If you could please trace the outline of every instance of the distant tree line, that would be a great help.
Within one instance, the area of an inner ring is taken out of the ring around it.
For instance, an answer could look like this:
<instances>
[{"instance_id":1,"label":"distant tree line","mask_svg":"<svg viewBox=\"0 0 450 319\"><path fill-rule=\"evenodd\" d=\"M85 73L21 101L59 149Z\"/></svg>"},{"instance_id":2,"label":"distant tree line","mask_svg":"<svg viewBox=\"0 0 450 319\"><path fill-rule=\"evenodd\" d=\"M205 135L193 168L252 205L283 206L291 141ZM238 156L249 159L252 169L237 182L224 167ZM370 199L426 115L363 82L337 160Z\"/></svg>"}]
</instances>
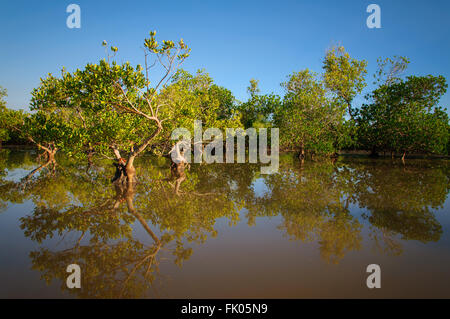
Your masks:
<instances>
[{"instance_id":1,"label":"distant tree line","mask_svg":"<svg viewBox=\"0 0 450 319\"><path fill-rule=\"evenodd\" d=\"M201 120L204 127L231 128L245 128L278 127L280 131L280 146L282 150L298 152L299 156L335 156L340 150L365 150L374 155L385 153L407 155L412 153L449 155L449 117L438 103L448 88L444 76L403 76L410 61L403 56L378 60L378 70L374 76L374 90L366 95L362 106L356 108L354 100L366 87L367 61L354 59L341 45L328 50L323 60L322 73L318 74L307 69L294 72L281 84L284 89L284 96L260 93L257 80L252 79L248 88L249 98L244 102L237 101L231 91L214 83L213 79L202 69L194 75L181 69L181 65L190 54L190 48L182 41L156 41L156 32L152 31L144 41L145 52L143 65L132 66L129 62L119 63L114 60L118 48L102 43L108 55L97 64L87 64L84 68L69 72L63 68L59 76L48 74L31 93L30 113L6 108L4 100L7 91L0 89L0 141L4 144L32 144L41 149L49 161L54 161L55 152L60 151L72 157L92 162L95 157L105 157L123 162L129 176L134 176L134 158L146 150L159 155L167 154L171 147L170 133L177 127L192 129L194 120Z\"/></svg>"},{"instance_id":2,"label":"distant tree line","mask_svg":"<svg viewBox=\"0 0 450 319\"><path fill-rule=\"evenodd\" d=\"M378 60L378 70L374 75L374 90L365 96L365 103L359 108L354 105L354 100L366 86L367 62L353 59L341 45L328 50L323 61L323 73L319 75L307 69L292 73L282 85L285 90L284 96L268 95L258 95L257 81L251 80L249 88L250 100L237 106L245 127L273 126L280 128L280 145L285 150L297 151L300 157L319 155L332 156L340 150L361 150L368 151L374 156L382 153L399 154L403 157L412 153L449 155L449 120L447 112L439 104L441 97L446 93L447 87L446 79L442 76L413 76L402 77L410 61L405 57L395 57Z\"/></svg>"}]
</instances>

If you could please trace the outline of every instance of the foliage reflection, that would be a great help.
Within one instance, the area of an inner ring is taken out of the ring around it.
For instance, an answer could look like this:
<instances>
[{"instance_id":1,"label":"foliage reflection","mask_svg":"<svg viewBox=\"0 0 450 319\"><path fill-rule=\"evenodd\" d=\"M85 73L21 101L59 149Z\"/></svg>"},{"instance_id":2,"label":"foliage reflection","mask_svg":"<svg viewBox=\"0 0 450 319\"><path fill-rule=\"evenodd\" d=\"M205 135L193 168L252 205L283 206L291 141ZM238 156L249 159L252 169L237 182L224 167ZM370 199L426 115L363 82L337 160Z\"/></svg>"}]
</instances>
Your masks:
<instances>
[{"instance_id":1,"label":"foliage reflection","mask_svg":"<svg viewBox=\"0 0 450 319\"><path fill-rule=\"evenodd\" d=\"M448 164L444 161L411 161L406 166L397 161L345 158L332 162L301 162L288 155L281 157L279 174L262 176L258 166L253 164L213 165L192 165L191 169L174 175L167 159L143 157L137 164L139 181L129 186L112 185L109 178L115 169L107 165L84 167L65 159L58 159L57 169L45 168L31 177L13 178L20 169L31 173L36 166L32 153L2 150L0 158L0 209L5 210L9 204L32 201L34 210L20 219L20 225L26 237L40 244L40 248L30 253L32 268L38 271L47 282L57 281L61 283L61 288L84 298L117 297L130 298L158 294L155 284L161 259L169 256L180 267L193 254L192 243L202 243L218 234L215 225L218 218L226 218L232 226L245 217L249 226L255 225L258 217L281 216L282 221L278 228L290 239L301 242L318 242L321 257L327 262L339 263L348 252L362 250L365 224L371 243L383 252L395 255L402 254L402 241L415 240L425 243L440 241L443 230L434 213L446 200L450 185ZM67 264L78 263L83 270L82 289L67 289L65 284ZM52 247L48 244L53 237L64 242L65 248ZM265 192L255 187L255 182L264 184Z\"/></svg>"}]
</instances>

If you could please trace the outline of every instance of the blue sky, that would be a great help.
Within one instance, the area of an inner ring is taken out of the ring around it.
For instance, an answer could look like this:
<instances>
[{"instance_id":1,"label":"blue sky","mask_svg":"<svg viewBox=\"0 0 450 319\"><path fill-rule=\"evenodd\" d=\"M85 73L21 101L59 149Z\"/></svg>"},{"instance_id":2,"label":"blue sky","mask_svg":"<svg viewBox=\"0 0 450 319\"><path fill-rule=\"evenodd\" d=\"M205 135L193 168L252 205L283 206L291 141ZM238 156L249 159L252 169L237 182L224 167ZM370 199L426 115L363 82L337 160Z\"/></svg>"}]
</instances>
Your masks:
<instances>
[{"instance_id":1,"label":"blue sky","mask_svg":"<svg viewBox=\"0 0 450 319\"><path fill-rule=\"evenodd\" d=\"M247 99L246 87L250 78L259 79L262 93L283 93L280 84L291 72L307 68L320 73L325 50L335 43L343 44L352 56L369 61L367 82L372 83L371 76L375 70L377 58L403 54L411 59L408 75L442 74L450 80L450 1L444 0L416 1L347 0L247 1L189 1L115 1L55 0L40 1L2 0L0 12L0 85L8 89L8 107L27 109L31 91L47 73L58 73L64 65L69 71L82 67L89 62L95 62L104 57L104 49L100 46L103 40L120 48L116 59L137 64L143 62L142 43L150 30L157 30L157 40L183 38L192 49L191 56L182 67L192 72L204 67L217 83L230 89L239 100ZM373 2L381 6L382 29L368 29L366 25L366 7ZM66 25L66 8L71 2L81 6L81 29L69 29ZM449 107L450 93L441 100L442 107ZM355 102L359 104L364 100L360 96Z\"/></svg>"}]
</instances>

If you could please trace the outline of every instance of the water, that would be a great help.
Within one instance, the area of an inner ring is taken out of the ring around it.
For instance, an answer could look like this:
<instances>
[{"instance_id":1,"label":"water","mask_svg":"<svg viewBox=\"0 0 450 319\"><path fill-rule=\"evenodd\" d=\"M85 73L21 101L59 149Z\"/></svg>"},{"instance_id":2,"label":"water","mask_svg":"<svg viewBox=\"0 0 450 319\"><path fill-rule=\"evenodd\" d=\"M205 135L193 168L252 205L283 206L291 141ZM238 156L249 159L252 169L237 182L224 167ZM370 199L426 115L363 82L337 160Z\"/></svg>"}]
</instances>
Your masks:
<instances>
[{"instance_id":1,"label":"water","mask_svg":"<svg viewBox=\"0 0 450 319\"><path fill-rule=\"evenodd\" d=\"M25 176L38 166L35 151L0 150L0 298L144 298L409 298L450 298L450 203L448 199L450 171L449 161L431 160L408 160L404 166L398 159L339 158L336 162L300 162L289 155L282 155L279 174L265 176L260 174L260 168L253 164L235 164L193 165L183 181L171 178L168 160L142 156L136 163L139 182L134 188L115 187L109 183L115 168L107 161L87 170L86 165L59 158L55 170L50 166L37 172L29 179ZM76 263L81 267L82 289L68 289L66 285L66 266ZM366 266L377 263L381 268L381 289L369 290L366 285Z\"/></svg>"}]
</instances>

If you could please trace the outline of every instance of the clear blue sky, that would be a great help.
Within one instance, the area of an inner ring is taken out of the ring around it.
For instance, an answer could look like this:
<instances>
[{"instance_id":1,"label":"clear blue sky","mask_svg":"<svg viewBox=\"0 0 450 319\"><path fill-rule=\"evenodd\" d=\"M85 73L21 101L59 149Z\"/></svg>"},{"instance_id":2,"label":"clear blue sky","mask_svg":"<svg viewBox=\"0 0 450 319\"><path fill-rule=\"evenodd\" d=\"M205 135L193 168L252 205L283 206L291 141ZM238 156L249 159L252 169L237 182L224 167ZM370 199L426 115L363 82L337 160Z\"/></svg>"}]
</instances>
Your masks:
<instances>
[{"instance_id":1,"label":"clear blue sky","mask_svg":"<svg viewBox=\"0 0 450 319\"><path fill-rule=\"evenodd\" d=\"M404 55L412 59L408 74L442 74L450 81L450 1L444 0L416 1L384 0L345 0L249 1L245 0L235 1L175 1L110 1L64 0L42 1L2 0L0 12L0 85L8 89L8 107L27 109L31 90L39 84L39 78L49 73L58 73L63 65L69 70L81 68L88 62L96 62L105 55L100 43L105 40L119 48L118 61L129 61L134 64L142 63L142 41L150 30L157 30L159 39L178 39L182 37L192 49L191 56L183 67L192 72L200 68L206 69L218 84L229 88L239 100L247 99L246 88L251 77L258 79L262 93L283 93L280 84L288 74L306 68L320 72L322 59L327 48L336 43L342 43L353 57L367 60L369 64L369 76L375 71L377 57ZM368 29L366 25L366 7L372 3L380 4L382 12L382 29ZM66 27L66 8L71 2L81 6L81 29L70 29ZM450 95L448 92L441 102L444 107L449 107ZM355 103L363 102L360 97Z\"/></svg>"}]
</instances>

